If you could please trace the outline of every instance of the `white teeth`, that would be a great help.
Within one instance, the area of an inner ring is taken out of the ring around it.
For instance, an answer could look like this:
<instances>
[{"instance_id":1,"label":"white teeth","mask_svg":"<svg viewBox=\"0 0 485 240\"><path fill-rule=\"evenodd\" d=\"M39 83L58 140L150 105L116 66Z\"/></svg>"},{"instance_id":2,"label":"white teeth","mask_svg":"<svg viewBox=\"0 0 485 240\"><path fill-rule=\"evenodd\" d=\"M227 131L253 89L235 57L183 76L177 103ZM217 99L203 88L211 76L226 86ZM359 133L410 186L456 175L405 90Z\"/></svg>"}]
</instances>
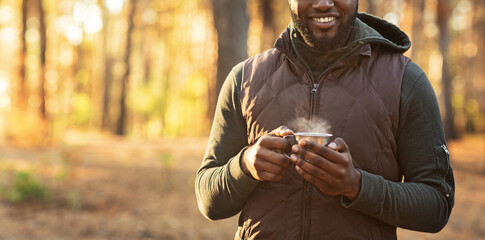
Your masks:
<instances>
[{"instance_id":1,"label":"white teeth","mask_svg":"<svg viewBox=\"0 0 485 240\"><path fill-rule=\"evenodd\" d=\"M336 19L335 17L326 17L322 18L314 18L314 21L322 23L327 23L332 21Z\"/></svg>"}]
</instances>

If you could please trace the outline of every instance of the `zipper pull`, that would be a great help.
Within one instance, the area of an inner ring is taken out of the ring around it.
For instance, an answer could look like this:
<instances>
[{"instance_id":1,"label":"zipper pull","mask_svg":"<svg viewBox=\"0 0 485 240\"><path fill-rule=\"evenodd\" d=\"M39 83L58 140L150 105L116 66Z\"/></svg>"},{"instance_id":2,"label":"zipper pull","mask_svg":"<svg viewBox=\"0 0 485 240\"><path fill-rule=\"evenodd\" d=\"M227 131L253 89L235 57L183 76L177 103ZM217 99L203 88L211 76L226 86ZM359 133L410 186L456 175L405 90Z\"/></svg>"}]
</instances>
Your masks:
<instances>
[{"instance_id":1,"label":"zipper pull","mask_svg":"<svg viewBox=\"0 0 485 240\"><path fill-rule=\"evenodd\" d=\"M448 149L446 145L444 144L442 144L441 147L448 156L450 154Z\"/></svg>"},{"instance_id":2,"label":"zipper pull","mask_svg":"<svg viewBox=\"0 0 485 240\"><path fill-rule=\"evenodd\" d=\"M312 94L316 94L318 86L320 85L318 84L313 84L313 87L311 91Z\"/></svg>"}]
</instances>

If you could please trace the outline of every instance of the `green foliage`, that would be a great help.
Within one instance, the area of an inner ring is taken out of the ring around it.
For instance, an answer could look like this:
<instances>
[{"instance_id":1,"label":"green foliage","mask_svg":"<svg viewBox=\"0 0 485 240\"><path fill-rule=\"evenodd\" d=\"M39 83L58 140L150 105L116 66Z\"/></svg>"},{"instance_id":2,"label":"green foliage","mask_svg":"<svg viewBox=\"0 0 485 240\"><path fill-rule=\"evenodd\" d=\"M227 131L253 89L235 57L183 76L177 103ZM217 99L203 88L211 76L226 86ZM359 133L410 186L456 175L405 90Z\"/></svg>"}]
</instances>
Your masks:
<instances>
[{"instance_id":1,"label":"green foliage","mask_svg":"<svg viewBox=\"0 0 485 240\"><path fill-rule=\"evenodd\" d=\"M81 69L76 73L76 77L77 83L78 83L80 88L83 89L87 88L88 83L89 85L89 80L90 74L88 70L86 69Z\"/></svg>"},{"instance_id":2,"label":"green foliage","mask_svg":"<svg viewBox=\"0 0 485 240\"><path fill-rule=\"evenodd\" d=\"M91 100L88 94L84 93L77 93L74 95L73 102L73 107L72 122L77 125L86 125L90 123L92 113Z\"/></svg>"},{"instance_id":3,"label":"green foliage","mask_svg":"<svg viewBox=\"0 0 485 240\"><path fill-rule=\"evenodd\" d=\"M80 194L76 191L71 191L68 193L67 200L72 210L77 211L81 209L81 200Z\"/></svg>"},{"instance_id":4,"label":"green foliage","mask_svg":"<svg viewBox=\"0 0 485 240\"><path fill-rule=\"evenodd\" d=\"M169 136L199 136L207 134L209 124L206 117L208 106L207 102L201 100L207 98L208 86L208 80L202 73L191 73L185 80L178 91L171 96L168 108L166 114L166 125L164 131L164 135Z\"/></svg>"},{"instance_id":5,"label":"green foliage","mask_svg":"<svg viewBox=\"0 0 485 240\"><path fill-rule=\"evenodd\" d=\"M3 194L9 202L16 203L29 200L45 201L49 200L50 194L46 187L34 177L31 173L22 171L15 172L13 185L9 188L3 189Z\"/></svg>"},{"instance_id":6,"label":"green foliage","mask_svg":"<svg viewBox=\"0 0 485 240\"><path fill-rule=\"evenodd\" d=\"M128 97L128 103L131 109L139 113L149 115L157 111L158 104L157 103L160 99L160 94L156 91L160 91L153 87L152 84L147 84L136 87L130 91Z\"/></svg>"},{"instance_id":7,"label":"green foliage","mask_svg":"<svg viewBox=\"0 0 485 240\"><path fill-rule=\"evenodd\" d=\"M160 157L160 161L163 167L170 169L174 166L174 158L172 154L170 153L163 153Z\"/></svg>"},{"instance_id":8,"label":"green foliage","mask_svg":"<svg viewBox=\"0 0 485 240\"><path fill-rule=\"evenodd\" d=\"M128 87L126 128L131 136L156 137L205 136L209 133L215 105L215 78L217 70L218 49L217 34L213 19L213 9L202 1L139 1L135 4L124 5L126 9L115 14L104 14L113 11L103 3L117 1L83 1L77 0L43 1L43 8L37 10L37 4L30 4L26 1L7 0L0 3L2 29L6 29L0 59L0 98L5 117L0 123L0 132L4 133L3 140L29 146L43 145L63 138L65 131L73 129L112 131L115 122L120 118L121 82L126 81ZM460 94L466 98L453 98L455 114L470 113L466 117L480 125L477 131L484 131L485 125L483 90L484 68L477 67L483 65L484 25L478 16L484 9L484 1L454 0L446 19L450 25L449 54L449 69L452 76L463 76L452 80L462 86L479 86L474 89L454 88L452 94ZM420 17L428 14L436 14L436 2L418 7L408 7L396 0L391 4L382 4L378 6L363 0L359 11L372 11L376 16L400 20L399 26L412 37L413 48L405 54L413 54L413 61L419 64L433 84L441 102L441 82L443 58L438 45L440 33L434 18ZM250 56L266 50L289 24L288 4L284 1L273 1L270 7L258 1L248 1L247 12L251 17L248 32L247 50ZM46 19L31 16L35 21L20 21L15 14L22 12L22 6L27 7L29 13L42 10ZM65 19L73 19L79 9L91 17L72 22ZM127 31L130 17L135 21L132 31ZM18 46L26 46L24 56L19 56ZM467 104L468 98L473 98L479 106ZM40 60L44 53L48 64L42 65ZM124 70L129 70L129 79L123 79ZM46 111L43 115L39 109L45 102ZM38 28L41 22L45 22L45 29ZM22 27L33 30L23 33ZM72 4L80 5L75 12ZM132 7L135 16L129 16ZM239 26L234 26L240 30L246 30ZM45 77L45 82L41 81L40 76Z\"/></svg>"},{"instance_id":9,"label":"green foliage","mask_svg":"<svg viewBox=\"0 0 485 240\"><path fill-rule=\"evenodd\" d=\"M74 152L70 145L64 144L62 148L61 157L61 168L56 173L54 176L56 180L61 181L67 180L66 179L71 174L72 166L72 152Z\"/></svg>"}]
</instances>

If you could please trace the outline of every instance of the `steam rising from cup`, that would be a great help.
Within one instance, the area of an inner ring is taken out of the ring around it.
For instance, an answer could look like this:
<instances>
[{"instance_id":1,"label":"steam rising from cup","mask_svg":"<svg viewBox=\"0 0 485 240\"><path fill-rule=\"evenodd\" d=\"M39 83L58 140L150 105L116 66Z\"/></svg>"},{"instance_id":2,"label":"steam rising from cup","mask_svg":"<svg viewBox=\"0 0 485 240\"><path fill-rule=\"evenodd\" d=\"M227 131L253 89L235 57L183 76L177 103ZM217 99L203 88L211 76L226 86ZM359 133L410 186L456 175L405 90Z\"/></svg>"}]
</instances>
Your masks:
<instances>
[{"instance_id":1,"label":"steam rising from cup","mask_svg":"<svg viewBox=\"0 0 485 240\"><path fill-rule=\"evenodd\" d=\"M331 127L326 121L321 119L317 119L309 120L305 118L298 118L291 122L289 126L295 131L294 135L287 135L283 137L292 145L297 144L301 140L308 140L319 144L326 145L330 142L330 140L333 135L330 133ZM290 153L285 153L286 157L290 158Z\"/></svg>"},{"instance_id":2,"label":"steam rising from cup","mask_svg":"<svg viewBox=\"0 0 485 240\"><path fill-rule=\"evenodd\" d=\"M314 119L310 120L306 118L300 117L290 122L289 126L290 126L295 129L291 129L297 132L305 132L324 133L331 133L331 128L330 124L326 121L322 119Z\"/></svg>"}]
</instances>

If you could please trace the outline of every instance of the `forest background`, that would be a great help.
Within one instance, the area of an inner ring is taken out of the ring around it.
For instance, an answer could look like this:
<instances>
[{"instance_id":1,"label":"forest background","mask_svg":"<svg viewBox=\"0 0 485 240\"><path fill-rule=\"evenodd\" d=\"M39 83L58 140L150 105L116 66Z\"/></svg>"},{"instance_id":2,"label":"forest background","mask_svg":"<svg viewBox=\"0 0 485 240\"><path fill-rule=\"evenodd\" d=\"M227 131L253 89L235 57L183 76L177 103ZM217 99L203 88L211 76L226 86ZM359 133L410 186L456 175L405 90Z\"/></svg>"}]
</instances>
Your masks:
<instances>
[{"instance_id":1,"label":"forest background","mask_svg":"<svg viewBox=\"0 0 485 240\"><path fill-rule=\"evenodd\" d=\"M9 231L0 234L0 239L230 239L236 227L236 218L211 223L198 213L193 192L194 174L200 164L210 128L218 92L227 74L234 65L248 57L270 48L276 38L289 24L288 2L281 0L218 0L206 1L158 0L0 0L0 226L8 226ZM383 18L397 25L409 35L413 43L406 55L423 68L437 93L446 134L452 151L452 166L456 169L457 191L457 205L447 228L437 236L400 231L400 236L405 239L478 239L485 234L485 221L477 214L485 210L485 54L485 2L480 0L361 0L360 10Z\"/></svg>"}]
</instances>

